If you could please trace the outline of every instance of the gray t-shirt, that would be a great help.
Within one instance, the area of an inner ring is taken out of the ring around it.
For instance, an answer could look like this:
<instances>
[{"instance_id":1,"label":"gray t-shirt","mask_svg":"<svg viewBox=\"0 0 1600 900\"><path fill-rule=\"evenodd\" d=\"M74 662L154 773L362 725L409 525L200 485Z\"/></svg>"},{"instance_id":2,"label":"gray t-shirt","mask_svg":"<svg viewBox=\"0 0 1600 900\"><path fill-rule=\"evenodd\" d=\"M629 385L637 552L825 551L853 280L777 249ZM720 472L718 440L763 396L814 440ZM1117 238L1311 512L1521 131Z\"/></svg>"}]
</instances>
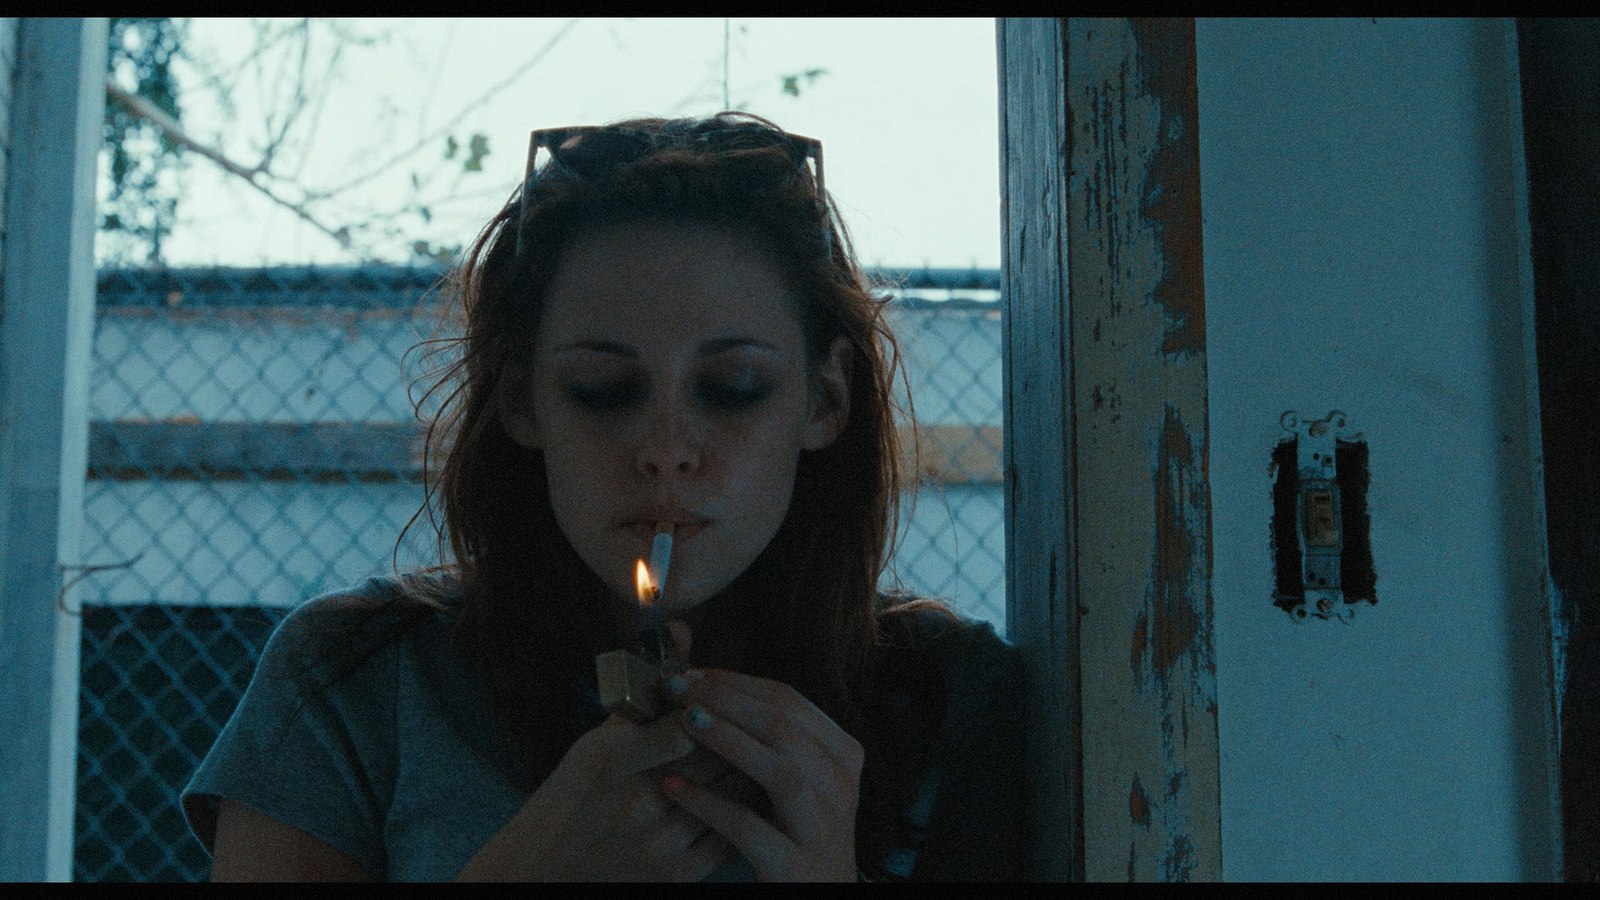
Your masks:
<instances>
[{"instance_id":1,"label":"gray t-shirt","mask_svg":"<svg viewBox=\"0 0 1600 900\"><path fill-rule=\"evenodd\" d=\"M387 640L385 626L419 608L401 605L387 616L368 613L398 591L392 579L372 579L353 591L312 600L289 614L269 639L248 690L180 799L191 829L212 852L221 797L300 829L349 856L378 881L450 881L526 801L528 778L515 743L492 719L484 685L450 646L451 615L422 608L420 622ZM862 796L858 824L861 869L875 880L1011 880L1024 877L1024 729L1021 658L986 625L968 621L955 628L942 616L902 616L892 628L877 684L863 700L863 710L895 775L876 796ZM738 856L707 880L754 880L748 861ZM585 696L597 724L605 716L596 696Z\"/></svg>"},{"instance_id":2,"label":"gray t-shirt","mask_svg":"<svg viewBox=\"0 0 1600 900\"><path fill-rule=\"evenodd\" d=\"M448 646L449 619L440 612L384 646L326 689L327 666L315 665L330 636L393 586L374 579L352 593L318 598L292 611L272 634L241 702L182 796L182 806L191 828L209 851L213 850L219 799L223 797L302 830L349 856L377 880L450 881L527 799L506 777L518 769L515 745L493 722L482 686L470 669Z\"/></svg>"}]
</instances>

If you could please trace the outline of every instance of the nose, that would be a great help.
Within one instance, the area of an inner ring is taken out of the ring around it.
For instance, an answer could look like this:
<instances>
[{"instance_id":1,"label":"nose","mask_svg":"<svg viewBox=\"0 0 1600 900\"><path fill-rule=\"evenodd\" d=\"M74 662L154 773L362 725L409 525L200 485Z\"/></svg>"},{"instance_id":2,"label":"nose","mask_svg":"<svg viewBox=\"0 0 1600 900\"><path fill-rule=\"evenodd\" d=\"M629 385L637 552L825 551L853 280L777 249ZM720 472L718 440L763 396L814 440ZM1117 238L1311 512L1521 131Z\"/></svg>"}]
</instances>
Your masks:
<instances>
[{"instance_id":1,"label":"nose","mask_svg":"<svg viewBox=\"0 0 1600 900\"><path fill-rule=\"evenodd\" d=\"M637 453L637 469L647 477L658 478L670 473L679 476L693 475L701 465L700 442L693 428L684 415L669 404L662 404L662 408L654 409L649 425Z\"/></svg>"}]
</instances>

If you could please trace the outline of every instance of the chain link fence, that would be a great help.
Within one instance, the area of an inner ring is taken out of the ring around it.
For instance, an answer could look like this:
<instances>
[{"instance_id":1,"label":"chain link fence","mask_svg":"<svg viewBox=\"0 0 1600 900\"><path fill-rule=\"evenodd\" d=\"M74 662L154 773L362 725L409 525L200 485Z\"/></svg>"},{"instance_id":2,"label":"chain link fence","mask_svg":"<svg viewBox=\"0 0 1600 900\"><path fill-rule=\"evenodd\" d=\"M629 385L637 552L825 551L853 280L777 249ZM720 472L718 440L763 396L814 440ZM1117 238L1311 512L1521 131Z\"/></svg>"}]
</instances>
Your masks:
<instances>
[{"instance_id":1,"label":"chain link fence","mask_svg":"<svg viewBox=\"0 0 1600 900\"><path fill-rule=\"evenodd\" d=\"M422 501L419 430L410 396L418 355L407 351L432 334L436 268L365 267L104 271L99 274L90 404L90 446L83 547L89 564L70 595L83 614L74 875L80 881L174 881L206 879L210 861L183 821L177 797L234 709L271 628L296 604L377 573L429 563L434 537L424 521L398 542ZM925 454L888 583L946 600L1004 631L1004 592L999 275L994 271L921 270L877 273L896 285L893 314L906 359Z\"/></svg>"}]
</instances>

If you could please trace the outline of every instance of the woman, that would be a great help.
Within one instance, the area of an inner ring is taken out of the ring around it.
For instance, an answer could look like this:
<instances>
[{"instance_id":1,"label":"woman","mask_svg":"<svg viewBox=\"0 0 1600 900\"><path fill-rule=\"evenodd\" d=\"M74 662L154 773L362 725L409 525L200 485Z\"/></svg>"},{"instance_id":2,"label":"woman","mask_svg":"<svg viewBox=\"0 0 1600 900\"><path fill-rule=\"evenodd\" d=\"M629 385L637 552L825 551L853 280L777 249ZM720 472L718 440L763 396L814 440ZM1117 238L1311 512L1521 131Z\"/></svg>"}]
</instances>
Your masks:
<instances>
[{"instance_id":1,"label":"woman","mask_svg":"<svg viewBox=\"0 0 1600 900\"><path fill-rule=\"evenodd\" d=\"M463 333L442 383L453 387L430 434L448 566L310 602L289 615L268 644L249 691L183 797L190 824L214 854L213 877L323 879L705 880L1003 879L1022 876L1020 663L990 628L963 621L937 604L881 595L877 587L901 485L893 399L894 345L823 186L820 146L751 115L724 114L705 120L639 120L605 128L536 131L526 183L480 235L454 279ZM661 603L688 671L666 683L674 711L645 725L607 714L596 698L594 655L629 643L637 622L634 570L663 522L676 536Z\"/></svg>"}]
</instances>

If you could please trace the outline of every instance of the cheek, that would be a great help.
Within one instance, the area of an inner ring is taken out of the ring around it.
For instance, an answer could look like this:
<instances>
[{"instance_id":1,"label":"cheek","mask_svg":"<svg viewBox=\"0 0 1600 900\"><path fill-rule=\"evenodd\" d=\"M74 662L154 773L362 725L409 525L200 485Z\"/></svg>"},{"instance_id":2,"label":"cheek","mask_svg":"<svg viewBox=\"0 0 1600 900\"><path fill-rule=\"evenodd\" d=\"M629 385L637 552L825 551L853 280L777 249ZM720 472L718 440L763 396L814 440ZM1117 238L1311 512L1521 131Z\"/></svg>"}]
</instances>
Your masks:
<instances>
[{"instance_id":1,"label":"cheek","mask_svg":"<svg viewBox=\"0 0 1600 900\"><path fill-rule=\"evenodd\" d=\"M719 461L724 473L724 488L734 496L748 515L767 524L775 531L785 512L792 494L795 472L800 453L800 445L786 422L777 422L752 431L724 444L724 451Z\"/></svg>"},{"instance_id":2,"label":"cheek","mask_svg":"<svg viewBox=\"0 0 1600 900\"><path fill-rule=\"evenodd\" d=\"M551 503L562 527L572 537L578 537L574 532L592 531L614 503L613 495L618 491L619 467L624 464L614 444L601 441L576 440L569 437L546 445L544 458Z\"/></svg>"}]
</instances>

